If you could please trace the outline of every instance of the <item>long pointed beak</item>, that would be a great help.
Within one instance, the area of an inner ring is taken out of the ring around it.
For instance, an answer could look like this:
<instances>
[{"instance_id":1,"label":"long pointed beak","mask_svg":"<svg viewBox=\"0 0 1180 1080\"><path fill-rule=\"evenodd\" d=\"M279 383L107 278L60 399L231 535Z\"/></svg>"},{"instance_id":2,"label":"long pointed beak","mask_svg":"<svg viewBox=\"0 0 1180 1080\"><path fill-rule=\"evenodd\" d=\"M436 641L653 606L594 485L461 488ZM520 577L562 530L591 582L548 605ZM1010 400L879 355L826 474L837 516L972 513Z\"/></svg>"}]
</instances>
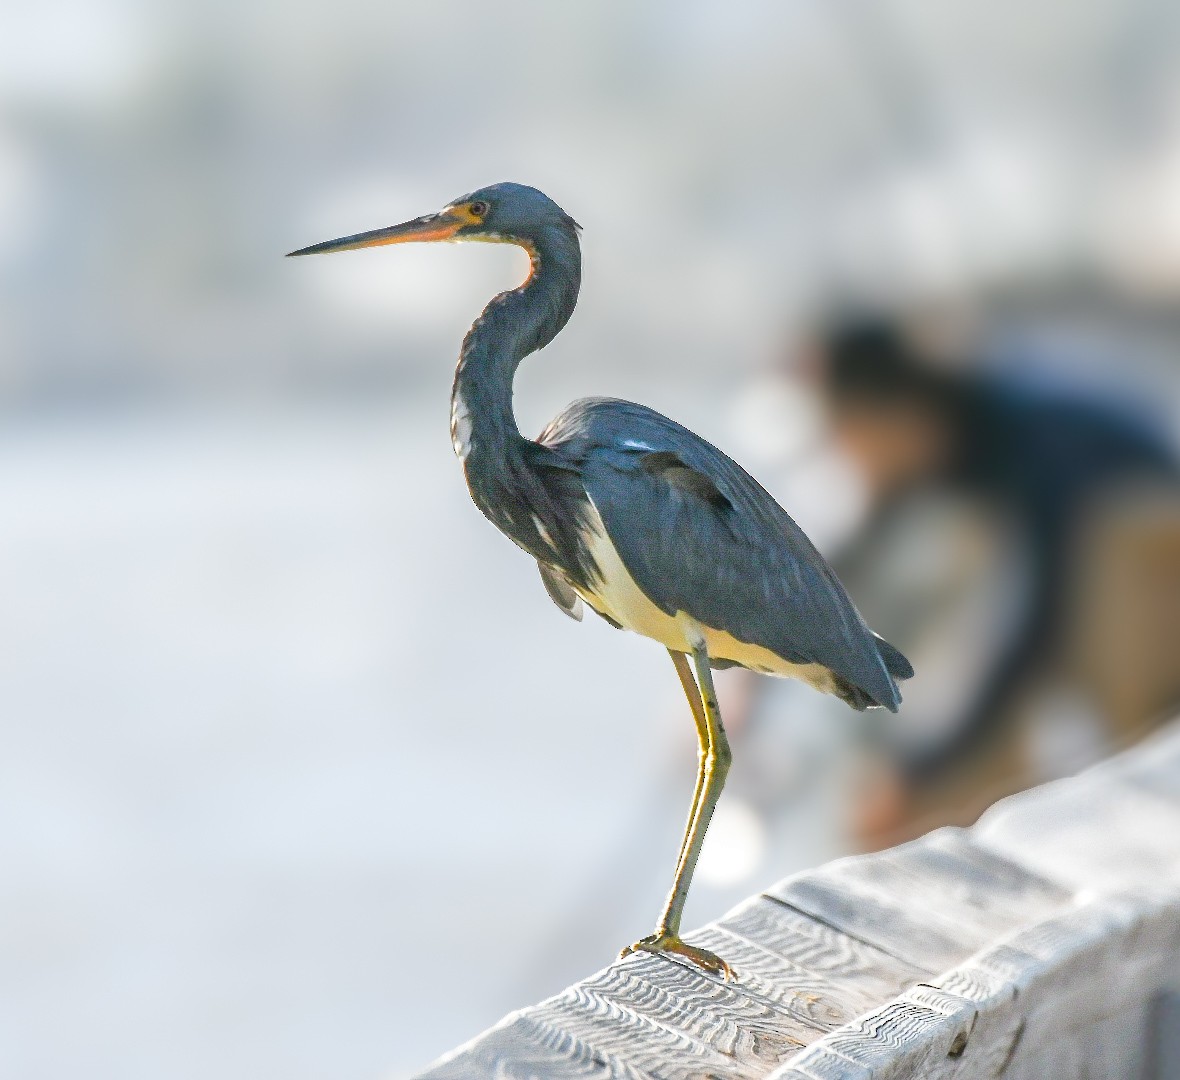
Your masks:
<instances>
[{"instance_id":1,"label":"long pointed beak","mask_svg":"<svg viewBox=\"0 0 1180 1080\"><path fill-rule=\"evenodd\" d=\"M369 247L401 243L451 240L467 221L446 211L410 220L404 223L323 242L288 253L288 257L352 250Z\"/></svg>"}]
</instances>

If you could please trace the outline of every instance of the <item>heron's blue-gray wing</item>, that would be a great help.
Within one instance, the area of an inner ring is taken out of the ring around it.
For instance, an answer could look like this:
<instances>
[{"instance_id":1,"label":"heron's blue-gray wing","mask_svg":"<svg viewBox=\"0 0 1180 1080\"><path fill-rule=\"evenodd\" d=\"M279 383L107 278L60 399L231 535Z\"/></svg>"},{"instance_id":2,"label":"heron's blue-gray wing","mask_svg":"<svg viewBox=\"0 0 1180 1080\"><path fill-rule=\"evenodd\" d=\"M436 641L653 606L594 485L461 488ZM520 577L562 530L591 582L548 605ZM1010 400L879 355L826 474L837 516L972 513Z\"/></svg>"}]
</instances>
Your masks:
<instances>
[{"instance_id":1,"label":"heron's blue-gray wing","mask_svg":"<svg viewBox=\"0 0 1180 1080\"><path fill-rule=\"evenodd\" d=\"M705 625L766 648L794 664L820 663L876 703L895 710L900 697L878 647L879 640L866 626L836 576L796 523L753 478L721 451L687 429L646 407L611 399L589 399L573 404L542 434L541 443L556 446L579 463L582 482L626 568L644 593L668 615L683 611Z\"/></svg>"}]
</instances>

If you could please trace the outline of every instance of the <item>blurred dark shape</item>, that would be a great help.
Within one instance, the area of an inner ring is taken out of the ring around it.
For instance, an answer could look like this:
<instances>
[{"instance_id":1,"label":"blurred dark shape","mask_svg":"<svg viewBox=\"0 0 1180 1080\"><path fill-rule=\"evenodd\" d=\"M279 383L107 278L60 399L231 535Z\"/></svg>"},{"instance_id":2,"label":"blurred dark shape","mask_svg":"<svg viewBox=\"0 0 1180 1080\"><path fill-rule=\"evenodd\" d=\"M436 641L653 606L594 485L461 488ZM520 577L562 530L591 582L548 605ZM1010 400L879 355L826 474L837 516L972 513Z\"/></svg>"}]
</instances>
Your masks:
<instances>
[{"instance_id":1,"label":"blurred dark shape","mask_svg":"<svg viewBox=\"0 0 1180 1080\"><path fill-rule=\"evenodd\" d=\"M966 355L937 355L900 321L875 314L838 319L818 338L813 369L828 408L832 438L864 475L871 507L867 526L837 563L852 584L884 572L882 539L932 496L970 507L984 527L1012 540L995 579L981 573L970 589L1012 589L1011 613L978 634L952 622L938 633L960 634L949 655L963 658L964 678L918 706L941 713L915 736L881 739L880 760L854 823L863 847L891 843L936 824L969 822L996 797L1075 766L1049 744L1046 761L1035 761L1035 715L1047 702L1068 700L1066 727L1097 715L1105 749L1134 740L1180 698L1180 471L1174 451L1146 413L1120 396L1020 372L986 369ZM922 676L921 617L907 627L890 625L886 612L865 612L912 657ZM935 628L939 614L926 613Z\"/></svg>"}]
</instances>

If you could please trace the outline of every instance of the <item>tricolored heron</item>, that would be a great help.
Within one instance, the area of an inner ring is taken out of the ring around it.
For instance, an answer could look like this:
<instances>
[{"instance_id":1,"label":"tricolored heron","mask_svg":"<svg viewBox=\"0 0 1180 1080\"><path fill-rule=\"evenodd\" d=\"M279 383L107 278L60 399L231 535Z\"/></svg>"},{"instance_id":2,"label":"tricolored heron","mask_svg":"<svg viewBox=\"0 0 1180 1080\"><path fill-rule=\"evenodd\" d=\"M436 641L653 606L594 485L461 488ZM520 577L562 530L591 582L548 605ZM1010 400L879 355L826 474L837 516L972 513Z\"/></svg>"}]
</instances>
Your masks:
<instances>
[{"instance_id":1,"label":"tricolored heron","mask_svg":"<svg viewBox=\"0 0 1180 1080\"><path fill-rule=\"evenodd\" d=\"M604 397L577 401L555 418L535 441L521 436L512 409L513 376L523 358L548 344L564 327L576 304L582 271L578 224L542 192L521 184L501 183L472 192L436 212L411 221L310 246L290 254L305 255L416 241L467 240L516 244L528 252L532 268L523 285L492 298L462 343L452 393L451 434L473 501L486 517L536 561L550 598L568 615L580 620L583 601L611 624L648 636L667 647L697 725L699 755L695 789L669 896L652 934L624 950L677 954L724 978L732 974L724 959L680 939L680 923L691 879L731 760L710 670L738 665L761 673L798 678L860 710L881 705L895 712L901 700L896 682L914 674L904 655L870 631L833 572L795 522L758 483L729 457L688 429L642 405Z\"/></svg>"}]
</instances>

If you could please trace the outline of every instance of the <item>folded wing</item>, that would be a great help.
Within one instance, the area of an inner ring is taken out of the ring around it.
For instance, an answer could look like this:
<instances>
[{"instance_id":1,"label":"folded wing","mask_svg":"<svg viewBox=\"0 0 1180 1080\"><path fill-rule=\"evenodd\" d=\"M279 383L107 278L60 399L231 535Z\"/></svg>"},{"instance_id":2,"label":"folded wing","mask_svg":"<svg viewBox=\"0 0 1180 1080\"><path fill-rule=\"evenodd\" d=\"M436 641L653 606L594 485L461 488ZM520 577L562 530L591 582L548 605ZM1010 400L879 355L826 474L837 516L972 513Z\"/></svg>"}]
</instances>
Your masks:
<instances>
[{"instance_id":1,"label":"folded wing","mask_svg":"<svg viewBox=\"0 0 1180 1080\"><path fill-rule=\"evenodd\" d=\"M626 568L644 593L667 614L686 612L702 624L764 648L794 664L821 664L849 688L847 700L858 707L876 704L895 710L901 699L894 681L911 670L903 655L870 632L835 575L796 523L753 478L721 451L683 427L645 407L617 400L590 399L573 404L542 433L541 442L578 467L585 488Z\"/></svg>"}]
</instances>

